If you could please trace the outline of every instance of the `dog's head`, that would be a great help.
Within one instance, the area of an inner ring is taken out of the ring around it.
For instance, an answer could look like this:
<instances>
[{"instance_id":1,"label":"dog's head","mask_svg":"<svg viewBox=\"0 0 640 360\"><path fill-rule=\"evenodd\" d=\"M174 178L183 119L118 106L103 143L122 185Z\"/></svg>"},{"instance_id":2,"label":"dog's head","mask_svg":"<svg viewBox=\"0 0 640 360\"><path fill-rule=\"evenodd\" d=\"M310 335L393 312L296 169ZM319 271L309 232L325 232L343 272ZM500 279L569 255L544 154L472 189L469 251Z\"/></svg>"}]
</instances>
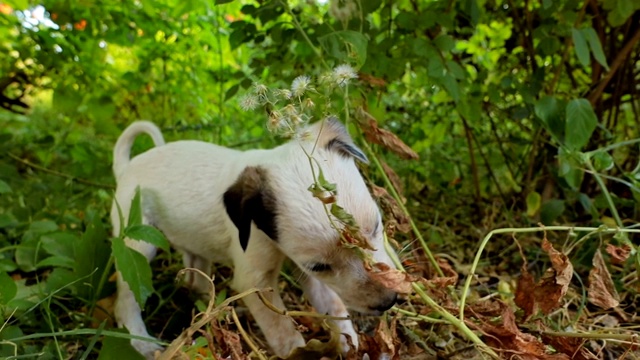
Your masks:
<instances>
[{"instance_id":1,"label":"dog's head","mask_svg":"<svg viewBox=\"0 0 640 360\"><path fill-rule=\"evenodd\" d=\"M244 250L250 243L252 222L277 244L278 248L308 275L318 278L335 291L351 309L369 314L379 314L393 305L397 295L373 279L365 269L363 261L354 250L341 245L340 234L333 225L340 226L340 222L330 216L322 202L308 190L318 176L320 167L327 181L337 185L337 204L353 216L360 228L361 234L375 250L370 252L374 260L395 267L383 247L383 229L380 212L356 166L355 161L367 162L367 158L354 143L344 126L338 120L330 118L312 125L303 131L298 138L276 149L266 158L260 159L255 166L247 166L235 182L224 195L224 202L228 213L239 232L239 240Z\"/></svg>"}]
</instances>

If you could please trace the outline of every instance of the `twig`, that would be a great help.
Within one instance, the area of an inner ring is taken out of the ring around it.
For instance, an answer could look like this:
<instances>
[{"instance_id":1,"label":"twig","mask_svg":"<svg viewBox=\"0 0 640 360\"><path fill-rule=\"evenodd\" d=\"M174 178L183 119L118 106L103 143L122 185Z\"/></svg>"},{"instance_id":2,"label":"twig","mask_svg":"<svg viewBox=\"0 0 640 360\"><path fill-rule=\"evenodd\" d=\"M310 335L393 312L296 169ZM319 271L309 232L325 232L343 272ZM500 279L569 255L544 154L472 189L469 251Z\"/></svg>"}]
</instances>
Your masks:
<instances>
[{"instance_id":1,"label":"twig","mask_svg":"<svg viewBox=\"0 0 640 360\"><path fill-rule=\"evenodd\" d=\"M629 54L633 49L635 45L640 39L640 28L634 35L620 51L612 63L610 69L607 74L600 82L598 85L591 93L588 97L589 102L594 106L596 101L601 95L605 88L616 73L618 69L624 62Z\"/></svg>"},{"instance_id":2,"label":"twig","mask_svg":"<svg viewBox=\"0 0 640 360\"><path fill-rule=\"evenodd\" d=\"M109 189L113 189L116 188L112 185L98 183L80 178L74 177L74 176L46 168L42 166L33 163L25 159L21 159L21 158L11 153L7 153L8 156L17 161L27 166L36 170L56 176L61 177L79 183L87 185Z\"/></svg>"},{"instance_id":3,"label":"twig","mask_svg":"<svg viewBox=\"0 0 640 360\"><path fill-rule=\"evenodd\" d=\"M244 329L241 325L235 309L231 306L231 314L234 321L238 330L243 338L247 344L258 357L262 360L268 360L264 355L251 339Z\"/></svg>"}]
</instances>

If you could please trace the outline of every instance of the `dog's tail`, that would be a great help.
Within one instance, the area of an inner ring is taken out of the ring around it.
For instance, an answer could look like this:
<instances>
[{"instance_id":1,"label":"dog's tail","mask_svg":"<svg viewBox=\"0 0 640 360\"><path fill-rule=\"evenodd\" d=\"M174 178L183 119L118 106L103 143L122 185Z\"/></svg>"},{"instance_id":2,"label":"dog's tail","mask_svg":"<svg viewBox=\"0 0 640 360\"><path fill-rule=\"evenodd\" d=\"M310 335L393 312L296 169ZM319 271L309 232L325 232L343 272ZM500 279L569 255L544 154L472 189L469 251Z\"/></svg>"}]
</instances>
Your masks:
<instances>
[{"instance_id":1,"label":"dog's tail","mask_svg":"<svg viewBox=\"0 0 640 360\"><path fill-rule=\"evenodd\" d=\"M113 157L113 169L116 179L119 178L130 161L130 156L131 148L136 137L142 133L149 135L152 139L156 147L166 144L160 130L156 125L148 121L137 121L128 126L120 136L118 139L114 148Z\"/></svg>"}]
</instances>

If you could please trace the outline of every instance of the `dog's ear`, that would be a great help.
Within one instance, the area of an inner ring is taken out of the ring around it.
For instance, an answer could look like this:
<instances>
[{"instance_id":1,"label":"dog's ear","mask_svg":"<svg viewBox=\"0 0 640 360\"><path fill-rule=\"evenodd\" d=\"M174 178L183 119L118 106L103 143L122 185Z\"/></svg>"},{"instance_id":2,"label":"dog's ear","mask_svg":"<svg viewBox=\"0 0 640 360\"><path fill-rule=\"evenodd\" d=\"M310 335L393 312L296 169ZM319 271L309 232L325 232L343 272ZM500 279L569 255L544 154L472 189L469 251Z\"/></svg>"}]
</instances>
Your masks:
<instances>
[{"instance_id":1,"label":"dog's ear","mask_svg":"<svg viewBox=\"0 0 640 360\"><path fill-rule=\"evenodd\" d=\"M329 151L334 151L343 156L347 157L351 157L364 163L368 163L368 160L364 153L355 145L346 128L336 117L329 117L315 124L313 129L314 135L318 136L318 146L323 147Z\"/></svg>"},{"instance_id":2,"label":"dog's ear","mask_svg":"<svg viewBox=\"0 0 640 360\"><path fill-rule=\"evenodd\" d=\"M246 167L235 182L223 195L223 200L227 213L239 232L239 240L243 250L246 250L250 236L252 220L257 227L273 240L277 242L276 215L276 202L272 192L268 186L266 170L260 167Z\"/></svg>"}]
</instances>

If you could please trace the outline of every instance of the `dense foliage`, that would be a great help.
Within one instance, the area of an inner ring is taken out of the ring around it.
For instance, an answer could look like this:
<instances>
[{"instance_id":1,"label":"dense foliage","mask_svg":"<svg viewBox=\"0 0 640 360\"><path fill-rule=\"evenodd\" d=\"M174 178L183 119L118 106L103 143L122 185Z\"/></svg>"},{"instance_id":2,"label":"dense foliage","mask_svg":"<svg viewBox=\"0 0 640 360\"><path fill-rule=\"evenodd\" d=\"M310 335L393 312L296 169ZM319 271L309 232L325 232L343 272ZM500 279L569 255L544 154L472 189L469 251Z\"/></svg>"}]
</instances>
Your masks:
<instances>
[{"instance_id":1,"label":"dense foliage","mask_svg":"<svg viewBox=\"0 0 640 360\"><path fill-rule=\"evenodd\" d=\"M152 0L117 2L0 0L0 324L0 356L39 354L51 358L90 357L122 344L95 309L109 306L99 301L113 294L111 249L118 250L122 236L109 237L108 212L115 183L111 173L111 149L120 131L133 120L150 119L162 127L167 139L199 139L237 148L270 147L281 141L267 130L267 114L243 111L239 100L258 83L273 88L287 88L298 75L317 77L343 63L359 70L359 82L346 93L336 94L317 115L336 114L349 123L352 133L375 161L362 171L370 182L385 186L394 199L381 204L397 228L403 257L426 275L436 272L427 262L430 252L413 239L423 233L431 249L456 264L455 269L466 276L481 237L494 228L551 225L633 228L637 224L640 196L640 2L631 0L337 0L324 3L317 1L196 1ZM618 263L605 254L622 299L621 312L634 313L638 295L640 264L637 239L626 232L613 236L571 237L547 234L569 253L578 275L586 278L595 252L605 244L628 249L632 255ZM515 279L523 258L511 238L491 240L478 271L487 279L500 279L500 290L477 279L477 297L500 292L505 299L513 298ZM168 322L153 316L178 307L171 278L180 264L167 250L154 265L156 290L147 306L149 321L160 333ZM538 237L521 238L524 259L537 259L543 254ZM421 338L421 325L406 325L405 339ZM438 340L423 335L419 346L428 352ZM137 153L151 146L149 139L139 138ZM562 330L569 320L551 319ZM544 272L545 265L537 264L534 272ZM611 354L621 356L621 349L610 349Z\"/></svg>"}]
</instances>

